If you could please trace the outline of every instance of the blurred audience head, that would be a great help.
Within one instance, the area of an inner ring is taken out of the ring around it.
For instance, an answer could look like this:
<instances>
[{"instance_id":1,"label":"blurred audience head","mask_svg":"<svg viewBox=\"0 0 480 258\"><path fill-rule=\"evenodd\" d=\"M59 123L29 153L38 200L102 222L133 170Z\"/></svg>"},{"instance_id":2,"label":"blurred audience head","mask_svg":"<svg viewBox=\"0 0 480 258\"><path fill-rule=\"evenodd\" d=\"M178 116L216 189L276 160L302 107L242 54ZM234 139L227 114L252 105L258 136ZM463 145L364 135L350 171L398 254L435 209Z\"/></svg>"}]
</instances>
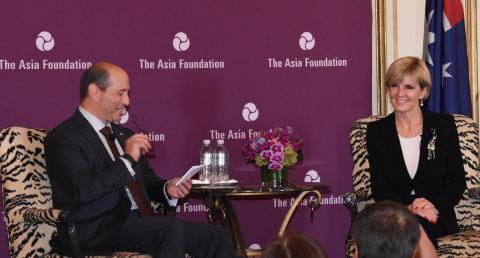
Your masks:
<instances>
[{"instance_id":1,"label":"blurred audience head","mask_svg":"<svg viewBox=\"0 0 480 258\"><path fill-rule=\"evenodd\" d=\"M265 258L327 258L327 255L318 242L307 236L303 234L294 233L292 234L288 234L277 238L270 243L266 248L263 253L262 257Z\"/></svg>"},{"instance_id":2,"label":"blurred audience head","mask_svg":"<svg viewBox=\"0 0 480 258\"><path fill-rule=\"evenodd\" d=\"M356 250L355 257L360 258L413 258L420 238L420 226L414 215L410 212L406 206L395 202L385 201L372 204L359 213L355 218L351 227L351 236L356 245Z\"/></svg>"},{"instance_id":3,"label":"blurred audience head","mask_svg":"<svg viewBox=\"0 0 480 258\"><path fill-rule=\"evenodd\" d=\"M420 59L416 57L406 56L408 57L403 57L396 60L390 65L387 71L385 81L385 85L387 88L396 85L400 84L406 77L411 77L415 78L422 89L426 89L426 94L424 99L427 99L429 95L431 87L431 79L429 71L427 65Z\"/></svg>"}]
</instances>

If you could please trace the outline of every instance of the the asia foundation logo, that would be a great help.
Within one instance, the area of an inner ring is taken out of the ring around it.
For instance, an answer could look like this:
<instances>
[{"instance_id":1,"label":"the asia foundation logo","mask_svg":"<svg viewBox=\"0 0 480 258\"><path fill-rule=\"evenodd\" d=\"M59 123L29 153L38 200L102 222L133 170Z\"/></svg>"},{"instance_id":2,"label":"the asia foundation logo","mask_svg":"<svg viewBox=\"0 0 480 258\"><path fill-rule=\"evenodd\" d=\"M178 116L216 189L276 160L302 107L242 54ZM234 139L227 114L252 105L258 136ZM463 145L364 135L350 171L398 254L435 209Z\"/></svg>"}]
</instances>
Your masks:
<instances>
[{"instance_id":1,"label":"the asia foundation logo","mask_svg":"<svg viewBox=\"0 0 480 258\"><path fill-rule=\"evenodd\" d=\"M248 122L252 122L258 119L259 115L259 111L255 104L250 102L245 104L243 109L242 112L242 116L244 120Z\"/></svg>"},{"instance_id":2,"label":"the asia foundation logo","mask_svg":"<svg viewBox=\"0 0 480 258\"><path fill-rule=\"evenodd\" d=\"M300 37L299 42L300 48L303 50L308 51L313 49L315 45L315 39L313 36L310 32L303 32Z\"/></svg>"},{"instance_id":3,"label":"the asia foundation logo","mask_svg":"<svg viewBox=\"0 0 480 258\"><path fill-rule=\"evenodd\" d=\"M235 129L222 130L218 129L209 129L210 136L208 137L212 140L244 140L249 139L260 136L260 132L256 129L251 128L247 129L240 129ZM255 104L251 102L247 102L243 107L241 114L243 118L246 122L251 122L256 121L259 117L259 110Z\"/></svg>"},{"instance_id":4,"label":"the asia foundation logo","mask_svg":"<svg viewBox=\"0 0 480 258\"><path fill-rule=\"evenodd\" d=\"M336 195L332 194L327 195L323 193L319 202L321 206L328 205L343 205L344 203L343 194ZM288 208L292 207L295 202L295 196L290 198L273 198L272 208ZM321 183L321 178L319 174L316 170L310 170L305 173L304 180L305 183ZM299 207L303 207L308 209L313 203L317 203L318 199L316 195L308 195L298 203Z\"/></svg>"},{"instance_id":5,"label":"the asia foundation logo","mask_svg":"<svg viewBox=\"0 0 480 258\"><path fill-rule=\"evenodd\" d=\"M320 183L321 181L320 177L317 171L313 170L311 170L307 172L304 178L304 182L310 183L311 182Z\"/></svg>"},{"instance_id":6,"label":"the asia foundation logo","mask_svg":"<svg viewBox=\"0 0 480 258\"><path fill-rule=\"evenodd\" d=\"M35 42L38 49L43 52L52 50L55 44L55 41L53 37L50 32L46 31L43 31L38 34Z\"/></svg>"},{"instance_id":7,"label":"the asia foundation logo","mask_svg":"<svg viewBox=\"0 0 480 258\"><path fill-rule=\"evenodd\" d=\"M2 58L0 55L0 70L12 70L10 71L21 70L35 71L44 70L85 70L92 66L92 62L83 60L78 58L68 58L62 59L54 58L54 60L46 57L50 54L48 52L54 48L55 44L55 40L52 34L48 31L42 31L35 37L35 44L37 49L42 52L46 52L44 53L45 58L39 59L32 58L10 59Z\"/></svg>"},{"instance_id":8,"label":"the asia foundation logo","mask_svg":"<svg viewBox=\"0 0 480 258\"><path fill-rule=\"evenodd\" d=\"M327 68L348 67L348 59L343 57L333 56L322 56L318 57L314 55L316 51L312 51L316 44L316 40L311 32L306 31L306 32L301 33L298 39L298 46L304 51L311 53L309 56L290 56L268 57L266 59L266 63L268 68L275 69L308 69Z\"/></svg>"},{"instance_id":9,"label":"the asia foundation logo","mask_svg":"<svg viewBox=\"0 0 480 258\"><path fill-rule=\"evenodd\" d=\"M184 32L177 32L174 36L172 41L173 49L177 51L175 55L167 57L163 56L158 58L144 57L138 59L139 68L142 70L161 70L165 71L174 70L204 70L208 69L219 70L225 68L225 61L221 60L211 57L205 57L192 59L190 58L185 58L182 53L188 50L191 44L191 40L188 35ZM205 37L204 41L209 39Z\"/></svg>"},{"instance_id":10,"label":"the asia foundation logo","mask_svg":"<svg viewBox=\"0 0 480 258\"><path fill-rule=\"evenodd\" d=\"M175 50L180 52L188 50L188 49L190 46L190 40L185 32L178 32L174 37L173 42L173 46Z\"/></svg>"}]
</instances>

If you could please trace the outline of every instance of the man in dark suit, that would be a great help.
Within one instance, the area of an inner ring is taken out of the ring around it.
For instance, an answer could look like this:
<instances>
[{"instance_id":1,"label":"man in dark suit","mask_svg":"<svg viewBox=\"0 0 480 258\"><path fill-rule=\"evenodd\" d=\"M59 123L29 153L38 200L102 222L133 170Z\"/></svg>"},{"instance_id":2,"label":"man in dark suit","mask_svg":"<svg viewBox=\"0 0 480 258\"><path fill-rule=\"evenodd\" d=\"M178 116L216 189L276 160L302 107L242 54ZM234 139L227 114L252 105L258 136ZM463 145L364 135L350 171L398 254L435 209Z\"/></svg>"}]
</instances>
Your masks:
<instances>
[{"instance_id":1,"label":"man in dark suit","mask_svg":"<svg viewBox=\"0 0 480 258\"><path fill-rule=\"evenodd\" d=\"M78 241L84 254L107 254L116 251L133 251L150 254L156 257L184 257L186 252L198 257L234 257L234 252L230 241L221 228L207 224L183 222L173 217L159 216L151 216L150 199L167 205L175 206L177 199L185 197L190 191L192 181L188 180L176 187L177 178L167 181L157 177L147 162L144 155L152 149L146 136L142 134L135 134L130 130L122 127L117 124L129 104L129 80L125 71L118 66L105 62L92 65L82 76L80 86L81 104L72 116L51 131L47 136L45 142L45 153L47 172L51 181L54 207L71 212L75 221ZM71 252L68 240L68 231L63 225L57 225L58 233L53 240L54 251L67 254Z\"/></svg>"}]
</instances>

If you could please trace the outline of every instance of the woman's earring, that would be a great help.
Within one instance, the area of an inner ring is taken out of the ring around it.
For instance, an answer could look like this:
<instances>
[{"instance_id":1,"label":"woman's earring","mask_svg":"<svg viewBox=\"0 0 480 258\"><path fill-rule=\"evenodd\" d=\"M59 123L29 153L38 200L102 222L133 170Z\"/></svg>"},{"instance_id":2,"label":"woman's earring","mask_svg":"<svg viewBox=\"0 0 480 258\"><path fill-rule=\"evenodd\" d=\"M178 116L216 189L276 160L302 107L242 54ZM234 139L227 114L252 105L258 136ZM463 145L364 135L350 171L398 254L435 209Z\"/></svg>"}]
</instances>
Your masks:
<instances>
[{"instance_id":1,"label":"woman's earring","mask_svg":"<svg viewBox=\"0 0 480 258\"><path fill-rule=\"evenodd\" d=\"M424 106L423 99L424 98L420 98L420 106L423 107Z\"/></svg>"}]
</instances>

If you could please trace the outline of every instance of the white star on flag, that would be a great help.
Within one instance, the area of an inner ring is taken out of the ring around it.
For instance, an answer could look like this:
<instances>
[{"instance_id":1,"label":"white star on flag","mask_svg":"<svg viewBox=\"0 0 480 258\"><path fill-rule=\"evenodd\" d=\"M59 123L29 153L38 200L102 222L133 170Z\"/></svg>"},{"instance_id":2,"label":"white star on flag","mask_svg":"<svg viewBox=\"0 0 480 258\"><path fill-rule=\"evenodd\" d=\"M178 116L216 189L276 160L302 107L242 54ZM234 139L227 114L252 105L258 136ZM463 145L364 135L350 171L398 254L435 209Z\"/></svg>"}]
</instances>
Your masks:
<instances>
[{"instance_id":1,"label":"white star on flag","mask_svg":"<svg viewBox=\"0 0 480 258\"><path fill-rule=\"evenodd\" d=\"M446 63L442 65L442 74L443 78L448 77L452 77L452 75L447 72L448 67L453 63L451 62L447 63Z\"/></svg>"},{"instance_id":2,"label":"white star on flag","mask_svg":"<svg viewBox=\"0 0 480 258\"><path fill-rule=\"evenodd\" d=\"M453 76L447 72L448 67L452 64L451 61L450 63L446 63L442 65L442 79L445 78L450 78ZM435 33L430 31L429 31L427 35L428 35L427 42L428 40L427 45L429 45L435 43ZM429 27L431 21L434 14L434 10L432 10L429 14L428 16L427 27ZM428 51L427 58L427 62L432 66L434 65L433 62L430 51ZM446 19L444 14L444 24ZM448 19L447 22L448 24Z\"/></svg>"},{"instance_id":3,"label":"white star on flag","mask_svg":"<svg viewBox=\"0 0 480 258\"><path fill-rule=\"evenodd\" d=\"M442 83L441 87L445 86L444 85L444 79L449 77L452 78L452 75L447 72L448 67L453 63L451 62L447 63L446 63L442 65Z\"/></svg>"},{"instance_id":4,"label":"white star on flag","mask_svg":"<svg viewBox=\"0 0 480 258\"><path fill-rule=\"evenodd\" d=\"M428 39L427 45L429 45L435 43L435 33L430 31L428 33ZM427 28L429 28L430 23L434 13L434 10L433 10L428 14ZM430 51L428 51L427 58L427 62L431 65L433 66L433 61L431 56Z\"/></svg>"}]
</instances>

